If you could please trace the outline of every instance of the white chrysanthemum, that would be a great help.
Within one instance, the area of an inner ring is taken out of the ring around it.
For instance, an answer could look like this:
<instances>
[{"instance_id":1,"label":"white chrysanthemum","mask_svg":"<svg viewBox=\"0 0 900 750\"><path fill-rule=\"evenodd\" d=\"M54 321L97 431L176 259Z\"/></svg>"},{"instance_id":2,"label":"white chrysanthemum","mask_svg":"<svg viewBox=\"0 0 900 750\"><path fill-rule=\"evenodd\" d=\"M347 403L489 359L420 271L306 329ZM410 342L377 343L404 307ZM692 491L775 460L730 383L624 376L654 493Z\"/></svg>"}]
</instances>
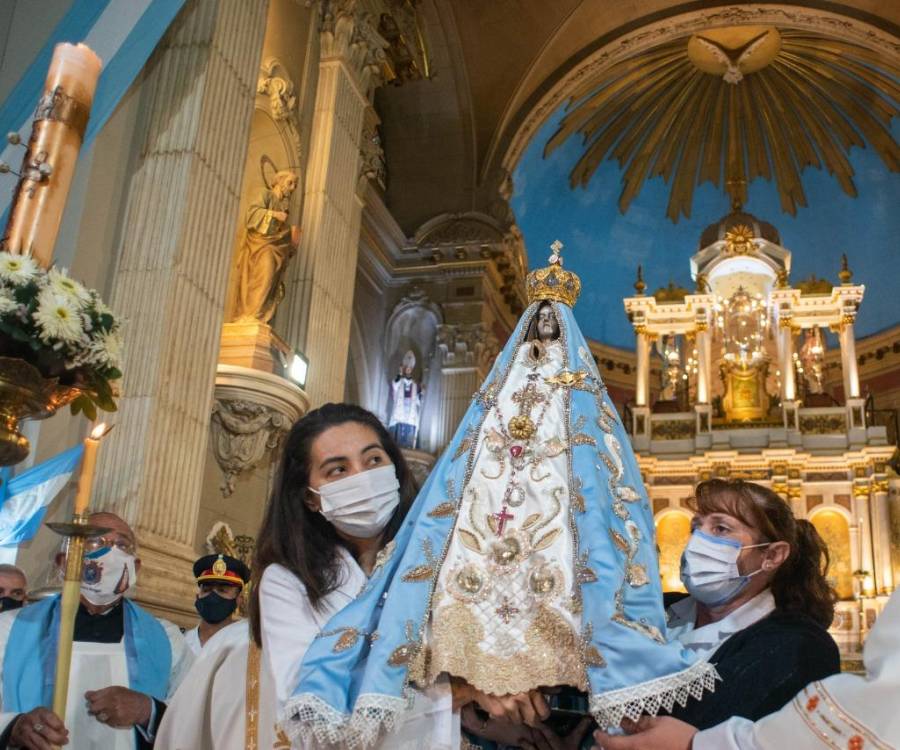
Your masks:
<instances>
[{"instance_id":1,"label":"white chrysanthemum","mask_svg":"<svg viewBox=\"0 0 900 750\"><path fill-rule=\"evenodd\" d=\"M37 265L30 255L14 255L7 252L0 252L0 279L9 283L17 285L24 285L33 279L37 274L39 270Z\"/></svg>"},{"instance_id":2,"label":"white chrysanthemum","mask_svg":"<svg viewBox=\"0 0 900 750\"><path fill-rule=\"evenodd\" d=\"M0 288L0 315L2 315L17 309L18 305L14 297L12 290L5 288Z\"/></svg>"},{"instance_id":3,"label":"white chrysanthemum","mask_svg":"<svg viewBox=\"0 0 900 750\"><path fill-rule=\"evenodd\" d=\"M107 315L114 318L115 317L113 312L103 301L95 291L91 293L91 305L98 315L102 316Z\"/></svg>"},{"instance_id":4,"label":"white chrysanthemum","mask_svg":"<svg viewBox=\"0 0 900 750\"><path fill-rule=\"evenodd\" d=\"M111 368L119 369L122 355L123 343L120 335L116 332L106 332L100 333L91 340L90 348L93 362Z\"/></svg>"},{"instance_id":5,"label":"white chrysanthemum","mask_svg":"<svg viewBox=\"0 0 900 750\"><path fill-rule=\"evenodd\" d=\"M72 299L52 293L51 289L46 289L39 296L37 309L33 315L35 322L40 330L40 336L42 340L56 339L60 341L69 343L77 341L83 336L83 330L81 317Z\"/></svg>"},{"instance_id":6,"label":"white chrysanthemum","mask_svg":"<svg viewBox=\"0 0 900 750\"><path fill-rule=\"evenodd\" d=\"M47 289L51 290L55 295L71 300L79 307L86 305L91 302L91 295L90 291L77 281L69 277L64 269L51 268L47 277Z\"/></svg>"}]
</instances>

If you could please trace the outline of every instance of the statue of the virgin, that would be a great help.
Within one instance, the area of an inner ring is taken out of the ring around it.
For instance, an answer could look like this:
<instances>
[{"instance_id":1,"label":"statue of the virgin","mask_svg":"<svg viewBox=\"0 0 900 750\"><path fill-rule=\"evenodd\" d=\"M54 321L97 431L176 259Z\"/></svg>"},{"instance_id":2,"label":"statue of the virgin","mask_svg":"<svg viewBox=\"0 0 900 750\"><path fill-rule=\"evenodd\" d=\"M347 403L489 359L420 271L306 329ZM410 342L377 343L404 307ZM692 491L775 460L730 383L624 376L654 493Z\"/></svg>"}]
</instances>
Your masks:
<instances>
[{"instance_id":1,"label":"statue of the virgin","mask_svg":"<svg viewBox=\"0 0 900 750\"><path fill-rule=\"evenodd\" d=\"M630 444L571 310L581 289L579 277L563 269L557 244L549 266L530 273L526 282L530 304L414 504L405 523L359 597L331 621L306 654L298 687L281 721L288 734L351 747L368 747L401 721L415 690L446 676L491 696L516 695L543 687L570 686L587 694L590 711L603 728L673 705L714 686L715 669L666 639L652 512Z\"/></svg>"}]
</instances>

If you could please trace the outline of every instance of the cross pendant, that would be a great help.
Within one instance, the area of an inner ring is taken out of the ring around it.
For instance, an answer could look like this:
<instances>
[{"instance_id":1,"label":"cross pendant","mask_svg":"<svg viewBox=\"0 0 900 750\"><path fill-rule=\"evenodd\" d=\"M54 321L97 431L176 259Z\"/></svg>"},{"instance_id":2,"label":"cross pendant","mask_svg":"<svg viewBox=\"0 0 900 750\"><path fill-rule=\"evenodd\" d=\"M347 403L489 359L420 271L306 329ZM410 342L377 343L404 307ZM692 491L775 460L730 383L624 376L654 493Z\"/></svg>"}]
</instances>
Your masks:
<instances>
[{"instance_id":1,"label":"cross pendant","mask_svg":"<svg viewBox=\"0 0 900 750\"><path fill-rule=\"evenodd\" d=\"M512 606L506 597L504 597L502 605L495 610L496 614L502 619L504 623L508 625L515 615L521 611L517 608Z\"/></svg>"},{"instance_id":2,"label":"cross pendant","mask_svg":"<svg viewBox=\"0 0 900 750\"><path fill-rule=\"evenodd\" d=\"M500 512L491 515L498 521L496 536L502 536L507 520L510 520L514 518L513 514L507 512L508 508L505 504Z\"/></svg>"}]
</instances>

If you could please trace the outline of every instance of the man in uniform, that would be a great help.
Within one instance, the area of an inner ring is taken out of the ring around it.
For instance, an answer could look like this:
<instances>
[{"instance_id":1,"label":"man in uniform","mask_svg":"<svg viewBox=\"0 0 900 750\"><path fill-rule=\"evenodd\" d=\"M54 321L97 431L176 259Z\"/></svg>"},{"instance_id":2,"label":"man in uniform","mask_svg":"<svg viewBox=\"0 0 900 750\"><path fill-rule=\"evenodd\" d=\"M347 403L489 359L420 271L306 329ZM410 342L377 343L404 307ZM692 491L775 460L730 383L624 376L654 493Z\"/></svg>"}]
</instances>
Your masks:
<instances>
[{"instance_id":1,"label":"man in uniform","mask_svg":"<svg viewBox=\"0 0 900 750\"><path fill-rule=\"evenodd\" d=\"M250 572L247 566L239 559L224 554L211 554L200 558L194 563L193 572L197 581L198 591L195 606L201 619L199 625L185 633L185 641L195 656L208 645L213 646L219 639L214 637L235 620L234 614L237 608L242 591L249 579Z\"/></svg>"}]
</instances>

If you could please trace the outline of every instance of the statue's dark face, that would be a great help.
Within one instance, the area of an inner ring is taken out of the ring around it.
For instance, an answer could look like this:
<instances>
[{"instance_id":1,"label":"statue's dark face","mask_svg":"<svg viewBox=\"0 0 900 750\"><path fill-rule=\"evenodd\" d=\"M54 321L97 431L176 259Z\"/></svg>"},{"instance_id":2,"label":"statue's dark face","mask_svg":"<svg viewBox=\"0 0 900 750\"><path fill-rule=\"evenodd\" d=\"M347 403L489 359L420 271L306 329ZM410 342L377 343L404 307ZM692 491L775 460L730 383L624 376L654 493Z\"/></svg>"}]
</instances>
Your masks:
<instances>
[{"instance_id":1,"label":"statue's dark face","mask_svg":"<svg viewBox=\"0 0 900 750\"><path fill-rule=\"evenodd\" d=\"M536 319L536 327L538 338L543 344L558 339L560 334L560 330L555 311L551 304L545 303L539 308Z\"/></svg>"}]
</instances>

